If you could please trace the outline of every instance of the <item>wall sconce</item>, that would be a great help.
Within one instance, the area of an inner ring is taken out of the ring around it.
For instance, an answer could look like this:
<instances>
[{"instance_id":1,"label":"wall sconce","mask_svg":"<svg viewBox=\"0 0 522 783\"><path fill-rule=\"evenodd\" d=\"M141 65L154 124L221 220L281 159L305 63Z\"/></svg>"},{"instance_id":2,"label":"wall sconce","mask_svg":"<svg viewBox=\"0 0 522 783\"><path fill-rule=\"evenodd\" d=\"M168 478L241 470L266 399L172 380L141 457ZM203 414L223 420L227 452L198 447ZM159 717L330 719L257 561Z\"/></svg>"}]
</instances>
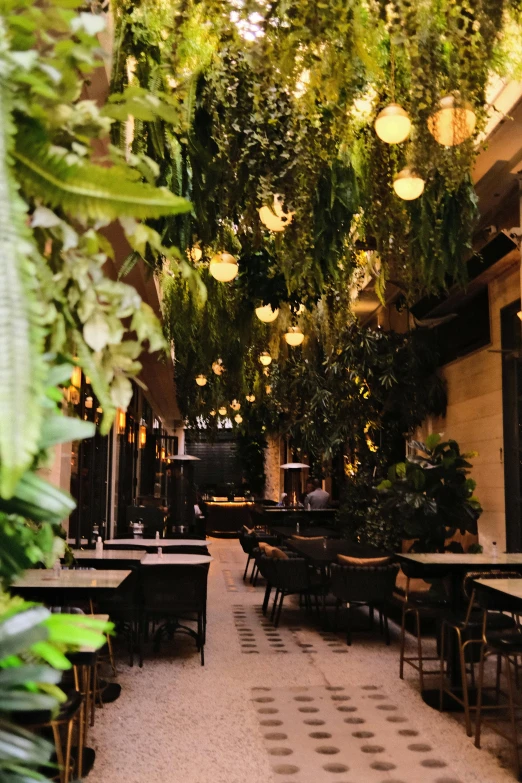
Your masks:
<instances>
[{"instance_id":1,"label":"wall sconce","mask_svg":"<svg viewBox=\"0 0 522 783\"><path fill-rule=\"evenodd\" d=\"M124 435L126 427L126 412L121 409L118 409L117 423L118 429L118 435Z\"/></svg>"},{"instance_id":2,"label":"wall sconce","mask_svg":"<svg viewBox=\"0 0 522 783\"><path fill-rule=\"evenodd\" d=\"M147 434L147 428L145 424L141 424L139 428L139 444L140 448L144 448L146 444Z\"/></svg>"}]
</instances>

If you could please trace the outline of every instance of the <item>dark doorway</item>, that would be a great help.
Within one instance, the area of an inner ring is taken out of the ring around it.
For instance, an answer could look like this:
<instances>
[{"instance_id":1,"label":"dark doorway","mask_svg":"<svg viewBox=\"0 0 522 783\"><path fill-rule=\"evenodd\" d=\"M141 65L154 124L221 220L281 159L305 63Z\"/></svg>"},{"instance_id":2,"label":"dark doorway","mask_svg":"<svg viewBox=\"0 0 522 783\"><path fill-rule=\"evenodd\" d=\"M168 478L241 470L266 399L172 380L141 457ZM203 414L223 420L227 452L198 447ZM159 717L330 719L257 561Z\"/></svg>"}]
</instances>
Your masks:
<instances>
[{"instance_id":1,"label":"dark doorway","mask_svg":"<svg viewBox=\"0 0 522 783\"><path fill-rule=\"evenodd\" d=\"M505 490L506 536L508 552L522 552L522 502L521 498L522 480L522 324L517 314L522 307L519 300L502 309L501 314L502 377L503 399L504 465Z\"/></svg>"}]
</instances>

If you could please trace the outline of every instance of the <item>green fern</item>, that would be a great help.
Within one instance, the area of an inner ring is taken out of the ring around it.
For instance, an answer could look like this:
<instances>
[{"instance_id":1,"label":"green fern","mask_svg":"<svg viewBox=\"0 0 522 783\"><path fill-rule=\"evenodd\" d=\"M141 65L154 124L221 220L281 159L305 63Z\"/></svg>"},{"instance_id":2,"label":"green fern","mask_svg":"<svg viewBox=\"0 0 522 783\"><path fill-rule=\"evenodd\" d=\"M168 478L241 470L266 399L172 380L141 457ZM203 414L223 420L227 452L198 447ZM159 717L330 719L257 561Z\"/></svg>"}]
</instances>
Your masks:
<instances>
[{"instance_id":1,"label":"green fern","mask_svg":"<svg viewBox=\"0 0 522 783\"><path fill-rule=\"evenodd\" d=\"M40 396L43 386L42 331L35 322L35 277L29 257L37 254L26 224L26 208L11 177L7 164L12 145L13 130L10 107L5 88L0 87L0 379L0 497L11 498L20 478L32 462L37 451L41 419Z\"/></svg>"},{"instance_id":2,"label":"green fern","mask_svg":"<svg viewBox=\"0 0 522 783\"><path fill-rule=\"evenodd\" d=\"M191 205L187 200L174 195L165 189L156 187L131 179L133 171L123 166L108 168L85 161L70 162L64 154L51 147L36 124L20 122L18 126L14 155L17 176L26 194L36 198L41 197L47 205L53 208L59 207L76 219L87 220L115 220L122 217L134 217L139 219L154 218L191 211Z\"/></svg>"}]
</instances>

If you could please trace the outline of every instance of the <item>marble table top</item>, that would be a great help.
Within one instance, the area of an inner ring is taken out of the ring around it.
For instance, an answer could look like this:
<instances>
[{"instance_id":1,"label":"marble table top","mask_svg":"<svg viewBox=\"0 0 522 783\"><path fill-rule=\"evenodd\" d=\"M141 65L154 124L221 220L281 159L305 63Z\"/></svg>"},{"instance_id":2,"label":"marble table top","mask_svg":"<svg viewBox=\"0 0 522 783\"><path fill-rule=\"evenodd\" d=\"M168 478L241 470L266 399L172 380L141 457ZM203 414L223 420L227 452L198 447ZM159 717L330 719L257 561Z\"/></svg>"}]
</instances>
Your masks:
<instances>
[{"instance_id":1,"label":"marble table top","mask_svg":"<svg viewBox=\"0 0 522 783\"><path fill-rule=\"evenodd\" d=\"M109 539L104 542L105 545L129 546L147 547L160 546L164 548L176 546L176 547L189 546L198 546L205 547L209 546L212 542L204 539L188 539L162 538L158 539L154 538L120 538L116 539Z\"/></svg>"},{"instance_id":2,"label":"marble table top","mask_svg":"<svg viewBox=\"0 0 522 783\"><path fill-rule=\"evenodd\" d=\"M157 554L153 554L149 553L142 559L141 564L142 566L165 565L196 565L209 563L214 559L210 556L193 554L173 553L172 554L164 553L161 557Z\"/></svg>"},{"instance_id":3,"label":"marble table top","mask_svg":"<svg viewBox=\"0 0 522 783\"><path fill-rule=\"evenodd\" d=\"M18 579L14 583L14 588L49 589L83 589L87 590L108 589L117 589L132 571L128 570L62 570L57 574L51 569L29 569Z\"/></svg>"},{"instance_id":4,"label":"marble table top","mask_svg":"<svg viewBox=\"0 0 522 783\"><path fill-rule=\"evenodd\" d=\"M411 561L420 564L430 565L481 566L504 565L522 566L522 553L499 553L495 556L491 554L477 554L455 553L445 552L447 553L426 553L422 554L398 553L396 555L399 559Z\"/></svg>"},{"instance_id":5,"label":"marble table top","mask_svg":"<svg viewBox=\"0 0 522 783\"><path fill-rule=\"evenodd\" d=\"M522 600L522 578L520 579L480 579L474 580L474 583L492 590L497 591L514 598Z\"/></svg>"},{"instance_id":6,"label":"marble table top","mask_svg":"<svg viewBox=\"0 0 522 783\"><path fill-rule=\"evenodd\" d=\"M112 550L104 549L101 554L97 554L93 548L89 550L72 550L74 557L78 560L90 560L94 559L111 560L134 560L138 562L144 557L144 552L137 550L116 549Z\"/></svg>"}]
</instances>

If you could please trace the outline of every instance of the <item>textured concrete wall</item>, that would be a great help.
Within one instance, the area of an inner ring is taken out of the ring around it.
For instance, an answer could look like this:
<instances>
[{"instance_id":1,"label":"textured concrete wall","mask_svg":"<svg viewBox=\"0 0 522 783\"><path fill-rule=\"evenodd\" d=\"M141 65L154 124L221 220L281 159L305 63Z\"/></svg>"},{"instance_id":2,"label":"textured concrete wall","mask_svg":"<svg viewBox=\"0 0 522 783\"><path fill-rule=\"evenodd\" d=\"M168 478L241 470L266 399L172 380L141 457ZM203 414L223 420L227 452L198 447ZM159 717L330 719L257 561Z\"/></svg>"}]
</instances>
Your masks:
<instances>
[{"instance_id":1,"label":"textured concrete wall","mask_svg":"<svg viewBox=\"0 0 522 783\"><path fill-rule=\"evenodd\" d=\"M265 493L265 498L278 501L282 490L282 485L280 465L281 464L280 449L280 438L268 437L268 445L265 451L265 472L266 476Z\"/></svg>"}]
</instances>

